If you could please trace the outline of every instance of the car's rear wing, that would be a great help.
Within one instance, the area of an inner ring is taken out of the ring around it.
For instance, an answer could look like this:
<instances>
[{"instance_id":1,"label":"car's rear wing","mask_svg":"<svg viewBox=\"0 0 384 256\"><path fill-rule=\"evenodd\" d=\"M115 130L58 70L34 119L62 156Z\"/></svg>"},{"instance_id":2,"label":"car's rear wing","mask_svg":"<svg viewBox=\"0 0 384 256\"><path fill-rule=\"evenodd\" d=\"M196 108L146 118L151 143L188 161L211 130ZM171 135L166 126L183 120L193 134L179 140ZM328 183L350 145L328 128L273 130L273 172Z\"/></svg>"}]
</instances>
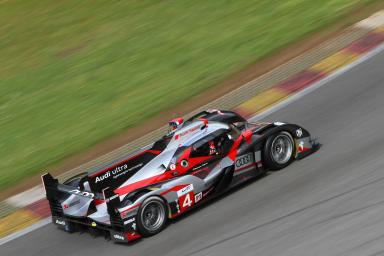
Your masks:
<instances>
[{"instance_id":1,"label":"car's rear wing","mask_svg":"<svg viewBox=\"0 0 384 256\"><path fill-rule=\"evenodd\" d=\"M63 214L63 210L60 204L58 199L64 194L65 194L65 191L62 191L58 189L59 184L58 179L53 178L51 174L47 173L41 176L41 177L47 200L48 200L52 216L53 217L58 216L62 216Z\"/></svg>"},{"instance_id":2,"label":"car's rear wing","mask_svg":"<svg viewBox=\"0 0 384 256\"><path fill-rule=\"evenodd\" d=\"M97 195L88 191L81 191L76 187L59 183L57 179L53 178L51 174L47 173L43 175L42 176L42 180L46 194L47 197L56 196L64 194L72 194L90 198L97 198L101 199L100 195Z\"/></svg>"},{"instance_id":3,"label":"car's rear wing","mask_svg":"<svg viewBox=\"0 0 384 256\"><path fill-rule=\"evenodd\" d=\"M50 207L52 216L63 216L63 207L60 202L73 195L89 200L93 200L97 197L94 193L87 191L81 191L76 187L59 183L57 179L53 178L51 174L47 173L41 176L43 185L45 190L46 197L49 202Z\"/></svg>"},{"instance_id":4,"label":"car's rear wing","mask_svg":"<svg viewBox=\"0 0 384 256\"><path fill-rule=\"evenodd\" d=\"M115 209L120 205L120 200L118 194L115 194L112 188L108 187L102 190L102 194L95 193L87 191L82 191L75 187L59 183L57 179L53 178L51 174L47 173L42 176L42 180L46 195L51 207L52 215L55 216L55 215L59 216L63 215L63 210L60 202L63 198L68 197L71 195L74 195L91 199L101 200L105 202L107 206L108 212L111 217L119 217Z\"/></svg>"},{"instance_id":5,"label":"car's rear wing","mask_svg":"<svg viewBox=\"0 0 384 256\"><path fill-rule=\"evenodd\" d=\"M58 184L59 184L58 179L54 179L51 174L47 173L46 173L41 176L41 177L44 189L45 189L46 196L51 195L51 192L55 193L56 192L56 188Z\"/></svg>"}]
</instances>

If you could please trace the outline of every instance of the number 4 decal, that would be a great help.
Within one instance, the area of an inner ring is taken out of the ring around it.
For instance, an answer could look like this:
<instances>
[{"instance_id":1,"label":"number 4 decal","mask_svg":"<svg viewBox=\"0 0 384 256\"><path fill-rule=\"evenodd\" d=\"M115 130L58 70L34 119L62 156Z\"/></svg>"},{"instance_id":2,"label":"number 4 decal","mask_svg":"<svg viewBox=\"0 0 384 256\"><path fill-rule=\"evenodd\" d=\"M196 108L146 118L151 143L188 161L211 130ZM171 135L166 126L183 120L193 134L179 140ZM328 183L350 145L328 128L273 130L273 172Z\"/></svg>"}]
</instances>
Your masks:
<instances>
[{"instance_id":1,"label":"number 4 decal","mask_svg":"<svg viewBox=\"0 0 384 256\"><path fill-rule=\"evenodd\" d=\"M189 208L193 206L195 198L193 184L188 184L190 185L186 185L181 189L177 191L178 201L178 203L180 207L180 212L183 212Z\"/></svg>"},{"instance_id":2,"label":"number 4 decal","mask_svg":"<svg viewBox=\"0 0 384 256\"><path fill-rule=\"evenodd\" d=\"M193 203L193 201L191 199L190 193L188 193L185 197L184 201L182 205L183 208L191 207Z\"/></svg>"},{"instance_id":3,"label":"number 4 decal","mask_svg":"<svg viewBox=\"0 0 384 256\"><path fill-rule=\"evenodd\" d=\"M194 194L192 191L180 197L179 198L180 211L183 212L189 208L194 204Z\"/></svg>"}]
</instances>

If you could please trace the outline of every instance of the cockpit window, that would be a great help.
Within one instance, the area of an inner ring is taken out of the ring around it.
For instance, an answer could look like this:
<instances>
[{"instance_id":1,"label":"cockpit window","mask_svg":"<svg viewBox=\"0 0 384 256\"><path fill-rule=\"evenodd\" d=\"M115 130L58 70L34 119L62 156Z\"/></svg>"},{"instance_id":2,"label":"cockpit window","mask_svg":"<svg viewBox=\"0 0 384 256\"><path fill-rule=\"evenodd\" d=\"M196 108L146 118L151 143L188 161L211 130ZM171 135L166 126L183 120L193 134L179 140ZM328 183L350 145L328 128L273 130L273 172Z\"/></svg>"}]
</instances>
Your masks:
<instances>
[{"instance_id":1,"label":"cockpit window","mask_svg":"<svg viewBox=\"0 0 384 256\"><path fill-rule=\"evenodd\" d=\"M219 130L205 137L193 144L193 149L190 156L193 157L214 156L223 154L226 150L231 145L233 141L232 137L228 132L228 130ZM236 130L234 132L234 136L238 136Z\"/></svg>"}]
</instances>

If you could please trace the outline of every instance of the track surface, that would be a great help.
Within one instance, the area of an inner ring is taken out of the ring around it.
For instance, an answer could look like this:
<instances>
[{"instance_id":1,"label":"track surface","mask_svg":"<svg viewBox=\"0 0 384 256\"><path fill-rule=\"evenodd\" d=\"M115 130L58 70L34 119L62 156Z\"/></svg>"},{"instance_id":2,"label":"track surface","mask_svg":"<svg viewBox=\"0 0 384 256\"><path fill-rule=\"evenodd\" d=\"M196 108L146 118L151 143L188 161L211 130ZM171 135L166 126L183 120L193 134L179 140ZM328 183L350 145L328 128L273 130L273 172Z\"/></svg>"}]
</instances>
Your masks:
<instances>
[{"instance_id":1,"label":"track surface","mask_svg":"<svg viewBox=\"0 0 384 256\"><path fill-rule=\"evenodd\" d=\"M107 241L100 237L94 238L87 234L67 234L50 225L44 227L1 246L0 255L83 255L179 255L294 255L349 255L384 255L384 71L384 51L373 58L359 65L320 88L266 118L268 120L288 121L300 124L307 128L323 145L319 152L303 160L295 162L285 170L273 173L188 214L169 225L160 235L147 239L143 239L131 245L118 245Z\"/></svg>"}]
</instances>

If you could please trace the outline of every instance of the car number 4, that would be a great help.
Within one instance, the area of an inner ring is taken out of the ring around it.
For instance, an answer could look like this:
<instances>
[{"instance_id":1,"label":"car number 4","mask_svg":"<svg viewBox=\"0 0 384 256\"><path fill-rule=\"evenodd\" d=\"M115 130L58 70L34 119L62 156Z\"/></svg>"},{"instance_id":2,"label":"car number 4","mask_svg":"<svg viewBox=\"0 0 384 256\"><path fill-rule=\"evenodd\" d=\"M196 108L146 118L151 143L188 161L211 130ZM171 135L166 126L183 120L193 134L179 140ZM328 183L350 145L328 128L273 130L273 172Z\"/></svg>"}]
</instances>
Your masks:
<instances>
[{"instance_id":1,"label":"car number 4","mask_svg":"<svg viewBox=\"0 0 384 256\"><path fill-rule=\"evenodd\" d=\"M182 205L183 208L190 207L192 206L193 202L191 199L190 193L188 193L185 197L184 201Z\"/></svg>"},{"instance_id":2,"label":"car number 4","mask_svg":"<svg viewBox=\"0 0 384 256\"><path fill-rule=\"evenodd\" d=\"M194 203L194 194L191 190L191 192L187 193L179 198L179 203L181 212L185 211L188 208L192 207Z\"/></svg>"}]
</instances>

